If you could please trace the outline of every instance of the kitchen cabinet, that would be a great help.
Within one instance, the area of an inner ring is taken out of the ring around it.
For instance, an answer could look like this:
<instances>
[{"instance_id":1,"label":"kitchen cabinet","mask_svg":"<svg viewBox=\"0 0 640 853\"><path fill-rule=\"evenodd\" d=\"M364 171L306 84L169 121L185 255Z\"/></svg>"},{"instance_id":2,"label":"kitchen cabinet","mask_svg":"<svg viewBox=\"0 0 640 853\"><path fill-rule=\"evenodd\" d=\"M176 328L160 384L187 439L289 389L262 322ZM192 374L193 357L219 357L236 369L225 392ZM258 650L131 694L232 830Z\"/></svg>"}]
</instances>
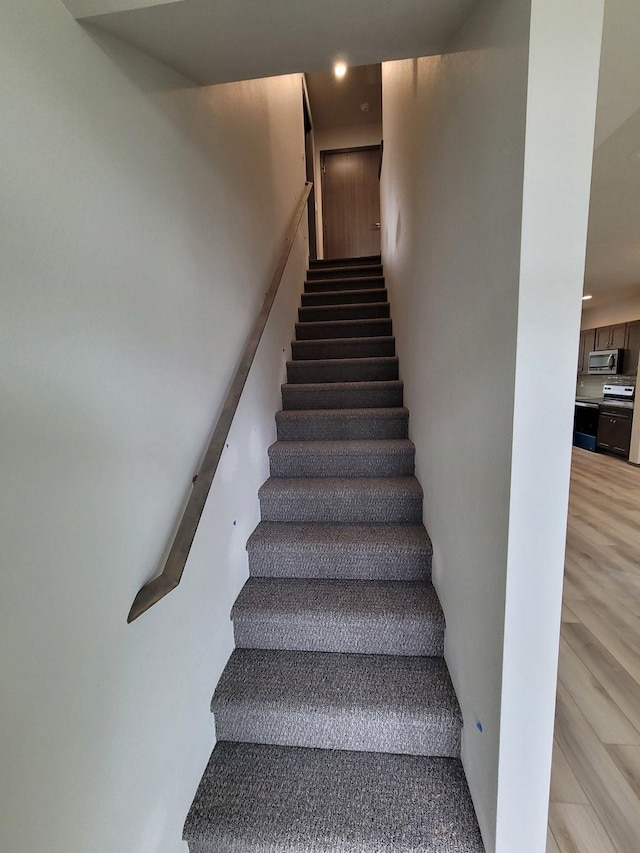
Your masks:
<instances>
[{"instance_id":1,"label":"kitchen cabinet","mask_svg":"<svg viewBox=\"0 0 640 853\"><path fill-rule=\"evenodd\" d=\"M595 350L620 349L625 348L626 328L627 324L622 323L608 326L600 327L595 330Z\"/></svg>"},{"instance_id":2,"label":"kitchen cabinet","mask_svg":"<svg viewBox=\"0 0 640 853\"><path fill-rule=\"evenodd\" d=\"M589 353L595 349L595 341L596 329L590 329L581 331L580 338L578 360L578 374L588 373L588 359Z\"/></svg>"},{"instance_id":3,"label":"kitchen cabinet","mask_svg":"<svg viewBox=\"0 0 640 853\"><path fill-rule=\"evenodd\" d=\"M640 355L640 321L635 321L626 324L626 339L624 345L625 349L623 365L623 372L626 374L637 374L638 366Z\"/></svg>"},{"instance_id":4,"label":"kitchen cabinet","mask_svg":"<svg viewBox=\"0 0 640 853\"><path fill-rule=\"evenodd\" d=\"M625 458L629 457L632 422L632 410L626 409L611 409L601 406L598 422L597 439L597 449L605 451Z\"/></svg>"}]
</instances>

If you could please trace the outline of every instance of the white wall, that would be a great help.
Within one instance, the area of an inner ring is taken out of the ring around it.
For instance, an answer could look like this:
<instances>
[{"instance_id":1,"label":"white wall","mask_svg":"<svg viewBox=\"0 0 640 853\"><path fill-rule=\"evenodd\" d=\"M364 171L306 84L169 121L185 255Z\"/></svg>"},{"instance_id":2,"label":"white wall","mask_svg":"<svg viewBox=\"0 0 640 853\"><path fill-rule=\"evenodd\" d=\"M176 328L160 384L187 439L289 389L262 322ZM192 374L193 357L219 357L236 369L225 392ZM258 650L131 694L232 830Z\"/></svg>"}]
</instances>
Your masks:
<instances>
[{"instance_id":1,"label":"white wall","mask_svg":"<svg viewBox=\"0 0 640 853\"><path fill-rule=\"evenodd\" d=\"M493 849L497 787L501 678L509 492L523 160L528 18L526 4L510 2L474 18L468 27L468 46L442 57L383 64L382 252L412 437L416 445L416 471L425 493L425 523L434 542L434 581L447 618L446 656L464 716L463 759L488 852Z\"/></svg>"},{"instance_id":2,"label":"white wall","mask_svg":"<svg viewBox=\"0 0 640 853\"><path fill-rule=\"evenodd\" d=\"M185 0L61 0L67 8L76 19L86 18L92 16L144 8L168 3L183 2Z\"/></svg>"},{"instance_id":3,"label":"white wall","mask_svg":"<svg viewBox=\"0 0 640 853\"><path fill-rule=\"evenodd\" d=\"M154 575L272 273L304 181L300 76L198 89L159 64L76 24L60 2L9 0L3 6L0 108L3 120L0 250L3 262L0 345L2 401L0 515L3 562L0 626L1 711L0 758L5 782L0 810L0 849L18 853L176 853L187 849L181 839L182 823L215 739L208 701L232 646L229 608L246 575L245 541L258 519L257 488L267 474L266 446L273 439L280 380L306 261L306 236L303 228L241 404L181 586L130 626L127 613L139 586Z\"/></svg>"},{"instance_id":4,"label":"white wall","mask_svg":"<svg viewBox=\"0 0 640 853\"><path fill-rule=\"evenodd\" d=\"M583 15L571 1L557 18L560 43L566 43L565 66L557 53L552 11L544 0L534 0L535 37L529 62L530 1L491 0L481 5L445 56L383 64L382 248L413 440L417 446L417 473L425 492L425 522L434 541L434 581L447 618L446 657L464 713L463 760L487 850L502 853L542 853L544 846L564 542L572 406L587 216L598 49L594 42L599 11L590 3ZM531 373L537 368L543 309L556 318L552 326L558 356L559 389L551 395ZM540 220L541 210L565 241L560 245ZM550 91L548 117L539 99L544 86ZM566 200L547 180L544 164L560 190L571 193ZM573 14L577 35L567 32L565 15ZM549 51L549 70L539 56ZM558 117L558 100L564 105L565 115Z\"/></svg>"},{"instance_id":5,"label":"white wall","mask_svg":"<svg viewBox=\"0 0 640 853\"><path fill-rule=\"evenodd\" d=\"M322 197L322 179L320 157L322 151L353 147L362 147L380 144L382 137L382 128L379 122L336 128L322 128L318 126L314 127L314 165L317 221L317 249L319 258L323 258Z\"/></svg>"},{"instance_id":6,"label":"white wall","mask_svg":"<svg viewBox=\"0 0 640 853\"><path fill-rule=\"evenodd\" d=\"M497 830L497 850L536 853L545 849L568 498L577 354L584 273L604 0L533 0L531 22L517 340L505 628ZM553 384L539 367L539 353L554 348Z\"/></svg>"}]
</instances>

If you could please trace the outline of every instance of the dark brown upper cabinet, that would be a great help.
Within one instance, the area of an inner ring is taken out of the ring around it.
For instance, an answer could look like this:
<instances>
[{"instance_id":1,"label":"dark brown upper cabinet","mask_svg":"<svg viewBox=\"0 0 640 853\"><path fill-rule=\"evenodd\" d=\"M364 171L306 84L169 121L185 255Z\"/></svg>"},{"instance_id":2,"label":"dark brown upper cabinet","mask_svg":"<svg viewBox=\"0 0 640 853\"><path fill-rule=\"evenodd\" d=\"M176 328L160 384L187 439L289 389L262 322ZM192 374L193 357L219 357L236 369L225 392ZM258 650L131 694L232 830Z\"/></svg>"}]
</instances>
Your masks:
<instances>
[{"instance_id":1,"label":"dark brown upper cabinet","mask_svg":"<svg viewBox=\"0 0 640 853\"><path fill-rule=\"evenodd\" d=\"M625 347L626 330L627 324L622 323L598 328L595 331L595 350L620 349Z\"/></svg>"},{"instance_id":2,"label":"dark brown upper cabinet","mask_svg":"<svg viewBox=\"0 0 640 853\"><path fill-rule=\"evenodd\" d=\"M578 360L578 374L588 373L588 359L589 353L595 349L595 343L596 329L588 329L581 332L580 337Z\"/></svg>"},{"instance_id":3,"label":"dark brown upper cabinet","mask_svg":"<svg viewBox=\"0 0 640 853\"><path fill-rule=\"evenodd\" d=\"M591 329L582 330L580 334L578 361L578 374L588 374L588 358L591 351L611 349L623 349L622 374L636 374L640 360L640 320L627 323L617 324Z\"/></svg>"},{"instance_id":4,"label":"dark brown upper cabinet","mask_svg":"<svg viewBox=\"0 0 640 853\"><path fill-rule=\"evenodd\" d=\"M623 371L626 374L633 374L637 373L640 354L640 321L635 321L626 324L626 338L624 346L625 350L624 354Z\"/></svg>"}]
</instances>

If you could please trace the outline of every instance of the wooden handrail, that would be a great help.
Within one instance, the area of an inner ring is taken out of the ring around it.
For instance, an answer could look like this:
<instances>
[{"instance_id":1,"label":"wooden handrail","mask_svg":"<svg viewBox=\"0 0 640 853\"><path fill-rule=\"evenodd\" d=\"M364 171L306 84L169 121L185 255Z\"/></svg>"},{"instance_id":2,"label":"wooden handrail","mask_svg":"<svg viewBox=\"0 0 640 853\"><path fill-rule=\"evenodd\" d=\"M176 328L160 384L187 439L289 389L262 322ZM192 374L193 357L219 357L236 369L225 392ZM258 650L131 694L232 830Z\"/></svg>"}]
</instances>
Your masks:
<instances>
[{"instance_id":1,"label":"wooden handrail","mask_svg":"<svg viewBox=\"0 0 640 853\"><path fill-rule=\"evenodd\" d=\"M285 244L260 311L248 338L212 436L201 467L194 481L194 485L168 556L161 574L141 588L135 598L127 619L129 624L179 585L185 566L219 461L247 378L287 264L297 231L312 188L312 182L307 181L284 240Z\"/></svg>"}]
</instances>

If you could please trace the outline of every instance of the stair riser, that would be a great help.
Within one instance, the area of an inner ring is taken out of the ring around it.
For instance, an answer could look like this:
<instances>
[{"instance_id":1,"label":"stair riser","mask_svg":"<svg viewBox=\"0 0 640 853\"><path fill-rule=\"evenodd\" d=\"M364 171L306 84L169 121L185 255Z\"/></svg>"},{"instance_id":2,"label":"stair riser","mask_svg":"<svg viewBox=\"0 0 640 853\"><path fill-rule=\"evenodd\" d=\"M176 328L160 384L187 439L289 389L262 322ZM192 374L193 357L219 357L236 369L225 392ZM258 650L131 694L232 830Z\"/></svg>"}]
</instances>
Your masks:
<instances>
[{"instance_id":1,"label":"stair riser","mask_svg":"<svg viewBox=\"0 0 640 853\"><path fill-rule=\"evenodd\" d=\"M316 454L312 453L294 455L270 452L270 471L272 477L390 477L413 476L415 467L415 452L405 453L372 454L368 453L360 455L356 454L344 455L321 453Z\"/></svg>"},{"instance_id":2,"label":"stair riser","mask_svg":"<svg viewBox=\"0 0 640 853\"><path fill-rule=\"evenodd\" d=\"M345 548L337 555L334 550L308 552L296 547L289 549L270 550L258 548L248 550L250 576L255 577L304 578L356 580L410 580L430 580L432 557L430 553L416 551L408 553L393 548L352 551Z\"/></svg>"},{"instance_id":3,"label":"stair riser","mask_svg":"<svg viewBox=\"0 0 640 853\"><path fill-rule=\"evenodd\" d=\"M322 259L313 259L309 261L309 269L320 269L328 267L334 268L343 267L349 268L354 266L381 265L381 255L368 256L344 258Z\"/></svg>"},{"instance_id":4,"label":"stair riser","mask_svg":"<svg viewBox=\"0 0 640 853\"><path fill-rule=\"evenodd\" d=\"M299 309L299 319L301 323L308 322L324 322L336 320L381 319L387 319L390 315L389 303L370 303L353 305L335 306L304 307Z\"/></svg>"},{"instance_id":5,"label":"stair riser","mask_svg":"<svg viewBox=\"0 0 640 853\"><path fill-rule=\"evenodd\" d=\"M344 386L334 386L329 383L322 385L302 385L290 384L282 386L282 398L284 410L373 408L390 408L403 407L403 386L401 382L385 382L378 385L361 387L354 383L351 388L348 383Z\"/></svg>"},{"instance_id":6,"label":"stair riser","mask_svg":"<svg viewBox=\"0 0 640 853\"><path fill-rule=\"evenodd\" d=\"M353 278L305 281L304 290L305 294L320 293L330 291L350 291L356 289L360 290L369 289L384 289L385 285L385 278L372 276L359 278L356 285Z\"/></svg>"},{"instance_id":7,"label":"stair riser","mask_svg":"<svg viewBox=\"0 0 640 853\"><path fill-rule=\"evenodd\" d=\"M259 715L247 713L245 708L214 707L217 740L315 748L446 757L458 757L460 753L460 725L442 729L438 721L427 718L408 720L405 715L389 712L383 716L378 713L369 713L362 709L354 709L353 714L330 715L308 709L298 712L262 707Z\"/></svg>"},{"instance_id":8,"label":"stair riser","mask_svg":"<svg viewBox=\"0 0 640 853\"><path fill-rule=\"evenodd\" d=\"M408 435L408 418L345 418L341 420L336 418L324 419L317 417L306 419L287 420L280 412L276 417L277 433L278 440L287 441L394 439L406 439Z\"/></svg>"},{"instance_id":9,"label":"stair riser","mask_svg":"<svg viewBox=\"0 0 640 853\"><path fill-rule=\"evenodd\" d=\"M301 299L301 303L303 307L316 306L372 303L387 302L387 289L351 290L342 291L329 291L318 293L303 293Z\"/></svg>"},{"instance_id":10,"label":"stair riser","mask_svg":"<svg viewBox=\"0 0 640 853\"><path fill-rule=\"evenodd\" d=\"M383 319L375 319L358 323L346 322L342 323L326 322L315 322L295 323L297 341L360 337L392 336L392 321L388 318Z\"/></svg>"},{"instance_id":11,"label":"stair riser","mask_svg":"<svg viewBox=\"0 0 640 853\"><path fill-rule=\"evenodd\" d=\"M383 275L383 270L381 265L368 264L364 266L355 266L347 268L343 267L326 267L319 269L310 269L307 274L308 280L328 280L334 278L343 278L347 277L355 279L362 277L370 277L374 276L378 277Z\"/></svg>"},{"instance_id":12,"label":"stair riser","mask_svg":"<svg viewBox=\"0 0 640 853\"><path fill-rule=\"evenodd\" d=\"M314 621L307 612L298 616L281 619L265 619L236 617L233 623L236 648L290 650L364 654L393 654L409 656L441 656L444 652L444 625L434 620L430 621L423 618L393 619L348 620L337 617L329 621L322 622Z\"/></svg>"},{"instance_id":13,"label":"stair riser","mask_svg":"<svg viewBox=\"0 0 640 853\"><path fill-rule=\"evenodd\" d=\"M348 358L395 357L395 338L391 337L375 338L351 339L313 342L292 341L292 356L294 361Z\"/></svg>"},{"instance_id":14,"label":"stair riser","mask_svg":"<svg viewBox=\"0 0 640 853\"><path fill-rule=\"evenodd\" d=\"M366 523L372 522L387 523L411 523L416 524L422 522L422 498L414 495L403 497L388 497L380 494L349 496L338 494L323 497L297 495L293 499L281 494L274 495L268 494L260 497L261 517L263 521L288 522L343 522Z\"/></svg>"},{"instance_id":15,"label":"stair riser","mask_svg":"<svg viewBox=\"0 0 640 853\"><path fill-rule=\"evenodd\" d=\"M393 381L398 380L398 361L395 357L387 360L371 361L362 359L344 360L329 360L325 362L297 361L287 363L287 374L288 382L294 384L359 382L380 381Z\"/></svg>"}]
</instances>

